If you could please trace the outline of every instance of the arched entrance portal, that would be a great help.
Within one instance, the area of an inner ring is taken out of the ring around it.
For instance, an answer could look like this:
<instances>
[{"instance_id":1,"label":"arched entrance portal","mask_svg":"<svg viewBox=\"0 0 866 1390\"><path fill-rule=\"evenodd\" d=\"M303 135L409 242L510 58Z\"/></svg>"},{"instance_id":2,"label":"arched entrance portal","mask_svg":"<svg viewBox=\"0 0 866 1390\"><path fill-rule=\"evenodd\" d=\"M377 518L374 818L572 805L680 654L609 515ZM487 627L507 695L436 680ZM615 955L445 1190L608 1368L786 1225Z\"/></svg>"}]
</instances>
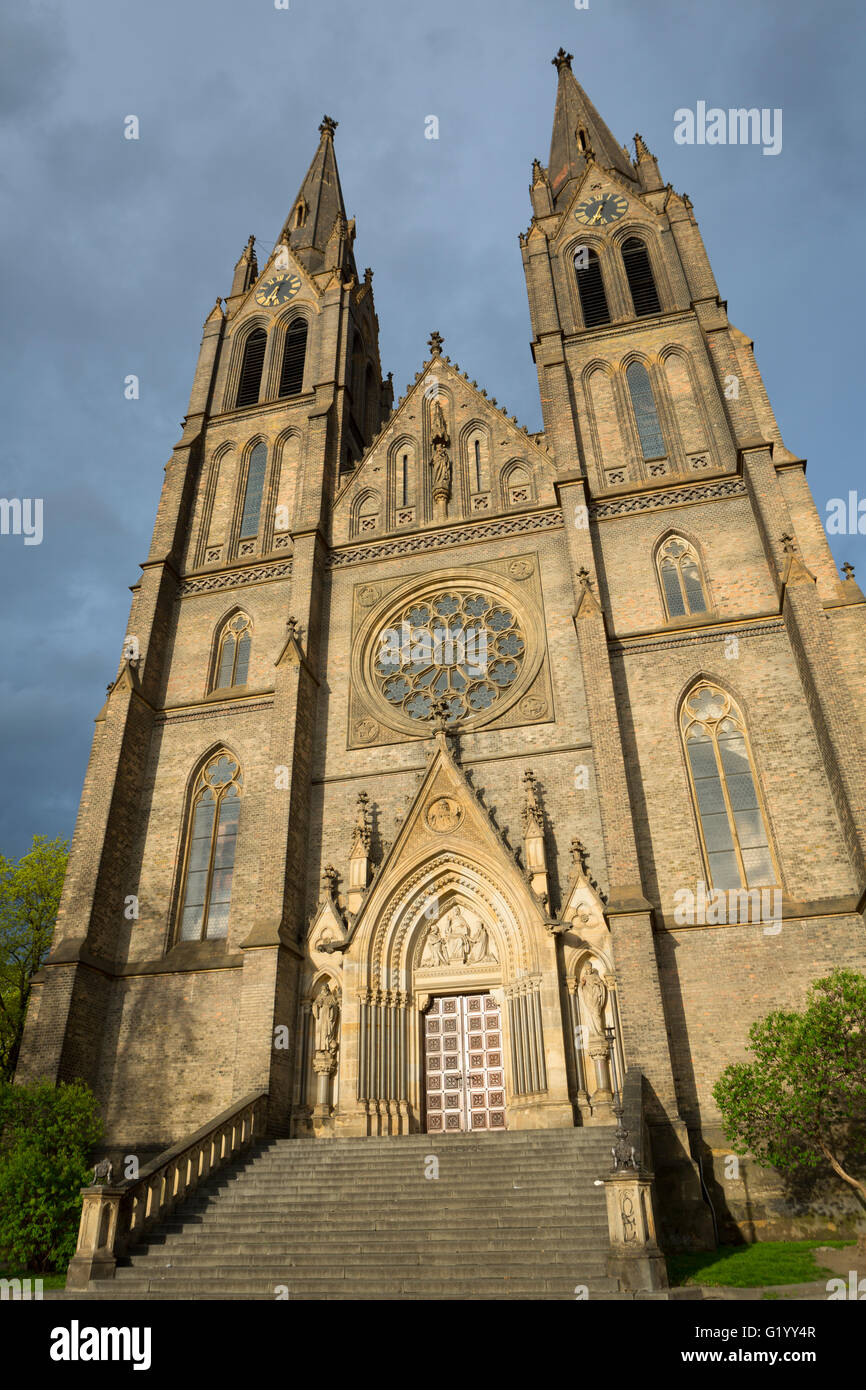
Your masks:
<instances>
[{"instance_id":1,"label":"arched entrance portal","mask_svg":"<svg viewBox=\"0 0 866 1390\"><path fill-rule=\"evenodd\" d=\"M336 1133L396 1134L422 1130L536 1128L573 1123L562 1055L555 945L536 903L518 870L507 883L495 865L444 848L383 889L377 911L366 913L344 958L340 1107L334 1118Z\"/></svg>"}]
</instances>

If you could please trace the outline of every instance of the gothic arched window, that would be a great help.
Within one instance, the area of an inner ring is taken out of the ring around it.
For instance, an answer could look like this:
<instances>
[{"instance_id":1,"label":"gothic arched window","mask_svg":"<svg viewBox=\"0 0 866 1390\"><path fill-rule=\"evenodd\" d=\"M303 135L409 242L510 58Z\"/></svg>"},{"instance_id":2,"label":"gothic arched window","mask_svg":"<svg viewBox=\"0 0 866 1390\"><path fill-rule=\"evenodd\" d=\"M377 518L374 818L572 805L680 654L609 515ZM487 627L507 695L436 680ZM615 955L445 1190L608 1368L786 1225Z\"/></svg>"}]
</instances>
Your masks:
<instances>
[{"instance_id":1,"label":"gothic arched window","mask_svg":"<svg viewBox=\"0 0 866 1390\"><path fill-rule=\"evenodd\" d=\"M220 689L247 684L251 642L251 621L245 613L237 613L225 624L218 641L212 689Z\"/></svg>"},{"instance_id":2,"label":"gothic arched window","mask_svg":"<svg viewBox=\"0 0 866 1390\"><path fill-rule=\"evenodd\" d=\"M609 323L610 316L598 254L594 250L583 247L575 255L575 269L581 308L584 324L587 328Z\"/></svg>"},{"instance_id":3,"label":"gothic arched window","mask_svg":"<svg viewBox=\"0 0 866 1390\"><path fill-rule=\"evenodd\" d=\"M263 443L257 443L251 452L248 465L240 530L240 539L256 536L259 528L261 507L267 461L267 449Z\"/></svg>"},{"instance_id":4,"label":"gothic arched window","mask_svg":"<svg viewBox=\"0 0 866 1390\"><path fill-rule=\"evenodd\" d=\"M256 328L250 333L245 342L236 402L236 408L258 403L267 336L263 328Z\"/></svg>"},{"instance_id":5,"label":"gothic arched window","mask_svg":"<svg viewBox=\"0 0 866 1390\"><path fill-rule=\"evenodd\" d=\"M242 782L238 762L224 750L209 760L196 779L188 817L179 940L188 941L227 937L227 932Z\"/></svg>"},{"instance_id":6,"label":"gothic arched window","mask_svg":"<svg viewBox=\"0 0 866 1390\"><path fill-rule=\"evenodd\" d=\"M279 397L287 397L301 393L303 386L304 371L307 337L307 323L301 316L290 322L285 336L278 393Z\"/></svg>"},{"instance_id":7,"label":"gothic arched window","mask_svg":"<svg viewBox=\"0 0 866 1390\"><path fill-rule=\"evenodd\" d=\"M639 362L632 362L625 371L643 458L649 460L666 456L666 450L648 373L645 366Z\"/></svg>"},{"instance_id":8,"label":"gothic arched window","mask_svg":"<svg viewBox=\"0 0 866 1390\"><path fill-rule=\"evenodd\" d=\"M379 524L380 500L378 493L374 492L367 492L357 504L355 515L355 534L362 534L377 531Z\"/></svg>"},{"instance_id":9,"label":"gothic arched window","mask_svg":"<svg viewBox=\"0 0 866 1390\"><path fill-rule=\"evenodd\" d=\"M706 612L709 607L701 563L693 547L681 537L673 536L666 540L657 552L657 562L667 615L671 618Z\"/></svg>"},{"instance_id":10,"label":"gothic arched window","mask_svg":"<svg viewBox=\"0 0 866 1390\"><path fill-rule=\"evenodd\" d=\"M480 492L482 488L481 457L480 441L477 437L473 442L473 466L474 470L473 477L474 491Z\"/></svg>"},{"instance_id":11,"label":"gothic arched window","mask_svg":"<svg viewBox=\"0 0 866 1390\"><path fill-rule=\"evenodd\" d=\"M660 313L660 304L646 245L637 237L630 237L623 243L622 252L623 262L636 316L640 317Z\"/></svg>"},{"instance_id":12,"label":"gothic arched window","mask_svg":"<svg viewBox=\"0 0 866 1390\"><path fill-rule=\"evenodd\" d=\"M778 881L769 844L769 836L760 799L744 719L735 702L724 690L706 681L700 681L685 699L681 711L680 722L710 887L721 890L775 886Z\"/></svg>"}]
</instances>

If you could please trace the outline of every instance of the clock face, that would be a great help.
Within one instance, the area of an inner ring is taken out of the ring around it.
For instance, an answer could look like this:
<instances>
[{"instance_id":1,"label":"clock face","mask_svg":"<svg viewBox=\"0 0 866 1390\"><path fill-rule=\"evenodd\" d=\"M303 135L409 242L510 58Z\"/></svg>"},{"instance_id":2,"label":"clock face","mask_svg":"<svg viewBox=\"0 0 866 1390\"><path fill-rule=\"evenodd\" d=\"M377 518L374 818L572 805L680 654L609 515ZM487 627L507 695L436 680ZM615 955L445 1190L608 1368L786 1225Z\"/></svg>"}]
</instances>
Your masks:
<instances>
[{"instance_id":1,"label":"clock face","mask_svg":"<svg viewBox=\"0 0 866 1390\"><path fill-rule=\"evenodd\" d=\"M628 201L624 196L610 191L599 195L593 195L583 200L576 209L575 218L585 226L608 225L620 219L627 211Z\"/></svg>"},{"instance_id":2,"label":"clock face","mask_svg":"<svg viewBox=\"0 0 866 1390\"><path fill-rule=\"evenodd\" d=\"M258 304L266 307L270 307L285 303L294 297L301 287L301 281L299 275L286 271L278 271L260 284L255 293L255 299Z\"/></svg>"}]
</instances>

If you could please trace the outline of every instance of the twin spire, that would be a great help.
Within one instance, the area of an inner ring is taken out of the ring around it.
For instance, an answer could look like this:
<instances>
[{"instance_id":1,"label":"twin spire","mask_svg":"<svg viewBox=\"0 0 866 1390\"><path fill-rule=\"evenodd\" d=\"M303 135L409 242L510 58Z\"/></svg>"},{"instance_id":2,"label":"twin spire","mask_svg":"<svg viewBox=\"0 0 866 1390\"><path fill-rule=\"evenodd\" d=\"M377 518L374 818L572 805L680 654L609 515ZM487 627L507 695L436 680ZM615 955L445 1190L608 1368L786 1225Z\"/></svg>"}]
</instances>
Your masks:
<instances>
[{"instance_id":1,"label":"twin spire","mask_svg":"<svg viewBox=\"0 0 866 1390\"><path fill-rule=\"evenodd\" d=\"M569 183L583 173L590 153L604 167L615 168L626 177L637 182L635 168L628 154L615 138L572 73L571 64L573 56L561 47L552 61L558 72L558 86L548 166L548 176L556 210L561 206L561 198Z\"/></svg>"},{"instance_id":2,"label":"twin spire","mask_svg":"<svg viewBox=\"0 0 866 1390\"><path fill-rule=\"evenodd\" d=\"M551 62L557 69L558 85L547 174L556 210L560 207L572 181L585 171L588 156L593 156L603 167L614 168L631 181L638 182L635 167L626 150L617 141L572 73L572 55L561 48ZM347 221L334 148L334 136L338 123L326 114L319 126L319 144L279 238L287 241L293 252L312 274L322 269L328 244L338 220L344 229Z\"/></svg>"},{"instance_id":3,"label":"twin spire","mask_svg":"<svg viewBox=\"0 0 866 1390\"><path fill-rule=\"evenodd\" d=\"M322 268L326 249L337 219L346 224L346 215L334 148L334 136L338 123L326 114L319 126L319 144L281 234L281 240L286 240L294 253L309 272L314 273Z\"/></svg>"}]
</instances>

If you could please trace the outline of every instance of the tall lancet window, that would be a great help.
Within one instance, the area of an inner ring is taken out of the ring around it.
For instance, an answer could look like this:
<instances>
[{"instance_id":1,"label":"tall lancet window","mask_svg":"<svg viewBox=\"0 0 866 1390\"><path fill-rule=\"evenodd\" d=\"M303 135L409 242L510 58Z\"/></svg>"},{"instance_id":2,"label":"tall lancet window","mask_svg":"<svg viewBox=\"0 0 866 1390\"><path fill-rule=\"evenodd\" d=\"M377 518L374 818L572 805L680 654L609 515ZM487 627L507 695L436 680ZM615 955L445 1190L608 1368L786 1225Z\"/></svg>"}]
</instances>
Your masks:
<instances>
[{"instance_id":1,"label":"tall lancet window","mask_svg":"<svg viewBox=\"0 0 866 1390\"><path fill-rule=\"evenodd\" d=\"M218 643L213 689L219 689L245 685L247 681L251 643L251 625L249 617L243 613L237 613L225 624Z\"/></svg>"},{"instance_id":2,"label":"tall lancet window","mask_svg":"<svg viewBox=\"0 0 866 1390\"><path fill-rule=\"evenodd\" d=\"M410 497L409 480L409 455L405 452L401 455L398 482L398 505L404 507L408 506Z\"/></svg>"},{"instance_id":3,"label":"tall lancet window","mask_svg":"<svg viewBox=\"0 0 866 1390\"><path fill-rule=\"evenodd\" d=\"M644 243L636 237L630 237L623 243L622 256L636 317L652 315L660 312L660 304L647 249Z\"/></svg>"},{"instance_id":4,"label":"tall lancet window","mask_svg":"<svg viewBox=\"0 0 866 1390\"><path fill-rule=\"evenodd\" d=\"M708 608L707 594L701 564L693 547L680 536L672 536L658 550L657 561L667 614L671 618L706 612Z\"/></svg>"},{"instance_id":5,"label":"tall lancet window","mask_svg":"<svg viewBox=\"0 0 866 1390\"><path fill-rule=\"evenodd\" d=\"M245 342L236 402L237 407L258 403L267 337L263 328L256 328L250 333Z\"/></svg>"},{"instance_id":6,"label":"tall lancet window","mask_svg":"<svg viewBox=\"0 0 866 1390\"><path fill-rule=\"evenodd\" d=\"M481 458L480 445L480 441L476 438L474 441L473 458L473 490L479 493L482 489Z\"/></svg>"},{"instance_id":7,"label":"tall lancet window","mask_svg":"<svg viewBox=\"0 0 866 1390\"><path fill-rule=\"evenodd\" d=\"M302 317L298 317L289 324L285 337L278 394L281 398L301 393L303 386L304 370L307 339L307 323Z\"/></svg>"},{"instance_id":8,"label":"tall lancet window","mask_svg":"<svg viewBox=\"0 0 866 1390\"><path fill-rule=\"evenodd\" d=\"M627 367L626 376L643 458L647 460L664 457L666 450L648 372L641 362L633 362Z\"/></svg>"},{"instance_id":9,"label":"tall lancet window","mask_svg":"<svg viewBox=\"0 0 866 1390\"><path fill-rule=\"evenodd\" d=\"M610 323L610 314L598 255L594 250L581 246L575 257L575 268L580 302L585 328Z\"/></svg>"},{"instance_id":10,"label":"tall lancet window","mask_svg":"<svg viewBox=\"0 0 866 1390\"><path fill-rule=\"evenodd\" d=\"M240 531L240 539L254 537L258 533L267 460L267 447L262 443L257 443L250 454L245 488Z\"/></svg>"},{"instance_id":11,"label":"tall lancet window","mask_svg":"<svg viewBox=\"0 0 866 1390\"><path fill-rule=\"evenodd\" d=\"M744 719L734 700L723 690L707 681L700 681L683 702L680 721L710 887L722 890L773 886L778 883Z\"/></svg>"},{"instance_id":12,"label":"tall lancet window","mask_svg":"<svg viewBox=\"0 0 866 1390\"><path fill-rule=\"evenodd\" d=\"M225 938L227 934L242 782L239 765L232 755L224 751L212 758L200 772L194 788L188 824L179 938L184 941Z\"/></svg>"}]
</instances>

